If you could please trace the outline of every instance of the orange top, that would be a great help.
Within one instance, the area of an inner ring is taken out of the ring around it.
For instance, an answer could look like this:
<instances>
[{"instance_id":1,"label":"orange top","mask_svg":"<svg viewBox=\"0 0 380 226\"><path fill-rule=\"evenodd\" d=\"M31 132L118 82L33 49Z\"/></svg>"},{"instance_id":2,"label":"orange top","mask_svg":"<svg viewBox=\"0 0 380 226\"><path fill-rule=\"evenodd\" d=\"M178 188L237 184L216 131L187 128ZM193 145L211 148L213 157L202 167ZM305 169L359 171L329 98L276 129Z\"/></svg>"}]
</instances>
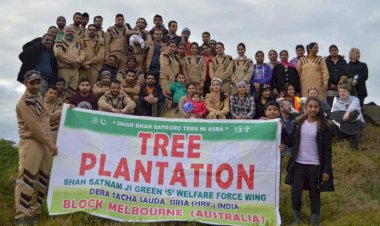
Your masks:
<instances>
[{"instance_id":1,"label":"orange top","mask_svg":"<svg viewBox=\"0 0 380 226\"><path fill-rule=\"evenodd\" d=\"M146 90L149 95L151 95L153 92L155 87L154 86L150 87L151 86L146 86Z\"/></svg>"}]
</instances>

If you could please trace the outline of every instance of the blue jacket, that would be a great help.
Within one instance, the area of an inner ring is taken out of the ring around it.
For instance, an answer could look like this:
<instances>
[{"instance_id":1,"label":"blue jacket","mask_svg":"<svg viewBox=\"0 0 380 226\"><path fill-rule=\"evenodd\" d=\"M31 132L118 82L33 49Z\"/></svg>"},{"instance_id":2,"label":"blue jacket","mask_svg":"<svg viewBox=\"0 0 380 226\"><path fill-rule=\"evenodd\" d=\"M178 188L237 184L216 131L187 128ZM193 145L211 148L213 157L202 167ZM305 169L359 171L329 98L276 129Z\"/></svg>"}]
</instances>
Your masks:
<instances>
[{"instance_id":1,"label":"blue jacket","mask_svg":"<svg viewBox=\"0 0 380 226\"><path fill-rule=\"evenodd\" d=\"M272 70L270 66L268 64L264 63L263 65L259 66L256 64L254 65L254 69L252 77L250 83L252 90L253 93L258 92L258 89L257 92L254 88L254 83L265 84L271 85L272 77Z\"/></svg>"}]
</instances>

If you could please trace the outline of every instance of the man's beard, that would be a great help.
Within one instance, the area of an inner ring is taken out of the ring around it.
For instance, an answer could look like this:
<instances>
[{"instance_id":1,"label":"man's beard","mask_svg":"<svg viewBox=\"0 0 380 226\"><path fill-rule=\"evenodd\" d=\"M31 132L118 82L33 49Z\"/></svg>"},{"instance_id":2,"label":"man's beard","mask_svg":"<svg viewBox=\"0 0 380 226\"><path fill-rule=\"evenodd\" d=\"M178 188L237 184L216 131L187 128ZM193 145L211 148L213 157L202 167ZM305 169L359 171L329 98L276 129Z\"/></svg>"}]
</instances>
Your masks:
<instances>
[{"instance_id":1,"label":"man's beard","mask_svg":"<svg viewBox=\"0 0 380 226\"><path fill-rule=\"evenodd\" d=\"M74 35L69 34L71 35L67 35L66 34L65 39L69 41L73 41L74 39Z\"/></svg>"},{"instance_id":2,"label":"man's beard","mask_svg":"<svg viewBox=\"0 0 380 226\"><path fill-rule=\"evenodd\" d=\"M87 90L80 90L80 94L85 95L86 95L90 92Z\"/></svg>"},{"instance_id":3,"label":"man's beard","mask_svg":"<svg viewBox=\"0 0 380 226\"><path fill-rule=\"evenodd\" d=\"M155 86L156 82L148 82L147 85L150 86Z\"/></svg>"}]
</instances>

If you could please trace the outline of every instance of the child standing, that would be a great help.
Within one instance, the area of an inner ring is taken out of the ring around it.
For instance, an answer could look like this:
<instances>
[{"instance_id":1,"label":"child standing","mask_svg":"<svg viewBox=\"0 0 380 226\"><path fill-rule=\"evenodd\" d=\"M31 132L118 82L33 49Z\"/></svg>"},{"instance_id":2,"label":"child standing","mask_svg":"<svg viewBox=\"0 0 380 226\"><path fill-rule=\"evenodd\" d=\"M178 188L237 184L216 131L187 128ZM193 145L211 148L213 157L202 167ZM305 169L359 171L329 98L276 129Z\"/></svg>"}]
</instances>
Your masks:
<instances>
[{"instance_id":1,"label":"child standing","mask_svg":"<svg viewBox=\"0 0 380 226\"><path fill-rule=\"evenodd\" d=\"M172 94L173 100L173 108L177 109L178 107L179 100L180 100L182 96L186 95L186 91L185 76L182 74L178 74L176 77L176 82L172 83L169 88Z\"/></svg>"}]
</instances>

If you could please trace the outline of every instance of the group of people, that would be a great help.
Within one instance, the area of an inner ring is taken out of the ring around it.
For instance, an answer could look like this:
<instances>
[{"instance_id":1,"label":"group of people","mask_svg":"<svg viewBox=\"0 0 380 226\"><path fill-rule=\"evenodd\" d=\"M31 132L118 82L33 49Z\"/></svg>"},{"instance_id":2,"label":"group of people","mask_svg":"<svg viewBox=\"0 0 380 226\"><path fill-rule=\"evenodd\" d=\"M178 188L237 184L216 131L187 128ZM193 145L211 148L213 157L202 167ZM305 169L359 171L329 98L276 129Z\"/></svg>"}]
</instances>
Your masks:
<instances>
[{"instance_id":1,"label":"group of people","mask_svg":"<svg viewBox=\"0 0 380 226\"><path fill-rule=\"evenodd\" d=\"M50 26L46 34L25 44L19 58L23 62L17 79L28 87L17 106L17 114L20 131L20 170L16 188L16 211L15 222L20 224L38 219L42 199L47 190L47 186L38 187L36 183L48 185L50 159L42 153L49 148L53 154L57 154L56 141L62 104L67 103L74 107L118 113L157 117L163 117L168 110L173 109L178 117L185 118L229 119L270 119L281 118L282 132L280 150L291 155L286 183L292 183L292 203L295 221L300 222L300 199L304 182L308 182L312 205L312 223L318 224L320 207L319 182L323 183L324 190L333 190L331 163L331 125L327 118L339 127L341 138L347 137L352 139L351 149L358 149L360 132L364 123L361 111L367 92L365 83L368 77L368 70L365 63L360 62L360 49L352 48L349 53L349 63L340 55L336 44L329 47L330 56L324 58L318 55L318 43L312 42L305 47L297 44L295 58L289 61L289 54L287 50L280 51L270 50L268 54L269 62L265 63L263 50L255 53L255 62L245 55L246 47L244 43L237 44L237 58L226 55L224 44L211 39L211 34L207 31L202 33L202 44L190 41L190 28L183 28L181 35L177 34L177 21L171 20L166 30L161 14L153 17L154 26L148 32L146 18L139 18L134 27L126 23L123 14L115 15L115 24L106 30L102 28L103 16L95 16L92 24L87 25L90 17L87 13L76 13L73 17L73 24L66 26L66 20L64 16L57 17L56 26Z\"/></svg>"}]
</instances>

